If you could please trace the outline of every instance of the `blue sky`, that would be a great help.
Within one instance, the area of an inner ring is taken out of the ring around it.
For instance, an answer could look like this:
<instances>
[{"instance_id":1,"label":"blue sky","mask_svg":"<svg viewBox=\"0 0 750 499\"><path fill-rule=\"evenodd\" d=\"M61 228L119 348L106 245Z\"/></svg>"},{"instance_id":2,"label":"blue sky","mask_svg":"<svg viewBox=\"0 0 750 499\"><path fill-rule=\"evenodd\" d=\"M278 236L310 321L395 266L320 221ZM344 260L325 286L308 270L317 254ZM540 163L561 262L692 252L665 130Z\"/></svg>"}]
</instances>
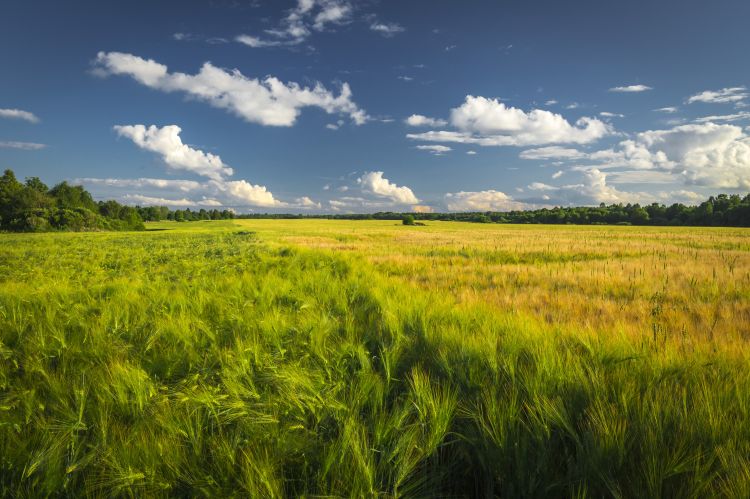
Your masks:
<instances>
[{"instance_id":1,"label":"blue sky","mask_svg":"<svg viewBox=\"0 0 750 499\"><path fill-rule=\"evenodd\" d=\"M238 211L327 212L501 210L543 206L633 202L695 202L717 192L744 193L750 189L750 71L748 61L750 1L465 1L356 1L352 0L107 2L6 0L0 10L0 56L5 70L0 81L0 168L13 168L19 177L39 176L50 185L62 180L81 182L99 199L114 198L129 204L165 204L175 207L230 207Z\"/></svg>"}]
</instances>

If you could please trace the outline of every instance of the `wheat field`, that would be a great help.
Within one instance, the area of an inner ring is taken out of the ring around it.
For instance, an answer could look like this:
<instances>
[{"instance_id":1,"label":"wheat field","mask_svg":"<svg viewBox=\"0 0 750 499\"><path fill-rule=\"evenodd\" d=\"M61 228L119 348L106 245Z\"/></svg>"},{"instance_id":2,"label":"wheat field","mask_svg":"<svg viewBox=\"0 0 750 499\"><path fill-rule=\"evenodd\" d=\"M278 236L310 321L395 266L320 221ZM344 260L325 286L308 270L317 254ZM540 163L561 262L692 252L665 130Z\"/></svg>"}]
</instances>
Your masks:
<instances>
[{"instance_id":1,"label":"wheat field","mask_svg":"<svg viewBox=\"0 0 750 499\"><path fill-rule=\"evenodd\" d=\"M188 223L151 223L143 233L0 234L0 494L4 497L570 497L749 497L750 491L750 235L749 229L507 225L429 222L425 227L406 227L391 221L238 220Z\"/></svg>"}]
</instances>

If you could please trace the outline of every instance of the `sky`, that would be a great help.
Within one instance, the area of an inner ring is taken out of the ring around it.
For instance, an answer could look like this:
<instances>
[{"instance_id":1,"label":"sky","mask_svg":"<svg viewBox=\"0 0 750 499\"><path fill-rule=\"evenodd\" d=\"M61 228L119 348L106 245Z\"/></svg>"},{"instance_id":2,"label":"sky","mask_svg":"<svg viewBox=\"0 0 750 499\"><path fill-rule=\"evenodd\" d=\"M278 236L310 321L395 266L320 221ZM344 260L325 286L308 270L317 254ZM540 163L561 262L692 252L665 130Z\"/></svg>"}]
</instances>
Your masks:
<instances>
[{"instance_id":1,"label":"sky","mask_svg":"<svg viewBox=\"0 0 750 499\"><path fill-rule=\"evenodd\" d=\"M696 203L718 193L747 193L750 188L750 35L750 3L745 0L577 1L320 0L70 1L4 0L0 13L0 169L12 168L20 179L36 175L50 185L65 180L85 186L98 199L114 199L132 205L165 205L175 208L229 208L239 212L356 213L382 211L491 211L607 203Z\"/></svg>"}]
</instances>

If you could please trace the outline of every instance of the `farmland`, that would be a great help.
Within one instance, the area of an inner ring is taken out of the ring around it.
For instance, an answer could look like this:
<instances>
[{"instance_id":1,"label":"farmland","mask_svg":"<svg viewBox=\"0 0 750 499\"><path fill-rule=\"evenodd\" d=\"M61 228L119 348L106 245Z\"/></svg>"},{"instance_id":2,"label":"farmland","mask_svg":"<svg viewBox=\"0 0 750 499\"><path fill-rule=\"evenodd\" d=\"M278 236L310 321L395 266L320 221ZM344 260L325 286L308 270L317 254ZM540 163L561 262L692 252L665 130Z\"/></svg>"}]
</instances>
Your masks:
<instances>
[{"instance_id":1,"label":"farmland","mask_svg":"<svg viewBox=\"0 0 750 499\"><path fill-rule=\"evenodd\" d=\"M7 497L66 496L380 496L384 497L483 496L747 497L750 492L750 237L748 229L508 225L430 222L424 227L406 227L392 221L294 220L237 220L183 223L149 223L144 233L0 234L0 494Z\"/></svg>"}]
</instances>

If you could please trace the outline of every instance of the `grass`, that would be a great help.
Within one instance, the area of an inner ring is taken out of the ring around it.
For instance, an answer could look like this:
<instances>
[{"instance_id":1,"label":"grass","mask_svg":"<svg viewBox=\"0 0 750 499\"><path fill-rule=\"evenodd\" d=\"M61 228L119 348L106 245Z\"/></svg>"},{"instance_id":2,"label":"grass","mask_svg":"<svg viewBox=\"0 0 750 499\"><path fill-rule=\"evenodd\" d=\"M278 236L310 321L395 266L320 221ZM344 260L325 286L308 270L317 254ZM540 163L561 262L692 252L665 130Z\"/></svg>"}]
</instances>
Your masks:
<instances>
[{"instance_id":1,"label":"grass","mask_svg":"<svg viewBox=\"0 0 750 499\"><path fill-rule=\"evenodd\" d=\"M748 497L750 493L750 299L750 231L738 229L506 226L446 223L411 228L396 222L255 220L251 221L148 224L153 232L0 235L0 495L7 497L71 496L80 497L209 496L236 497L489 497Z\"/></svg>"}]
</instances>

